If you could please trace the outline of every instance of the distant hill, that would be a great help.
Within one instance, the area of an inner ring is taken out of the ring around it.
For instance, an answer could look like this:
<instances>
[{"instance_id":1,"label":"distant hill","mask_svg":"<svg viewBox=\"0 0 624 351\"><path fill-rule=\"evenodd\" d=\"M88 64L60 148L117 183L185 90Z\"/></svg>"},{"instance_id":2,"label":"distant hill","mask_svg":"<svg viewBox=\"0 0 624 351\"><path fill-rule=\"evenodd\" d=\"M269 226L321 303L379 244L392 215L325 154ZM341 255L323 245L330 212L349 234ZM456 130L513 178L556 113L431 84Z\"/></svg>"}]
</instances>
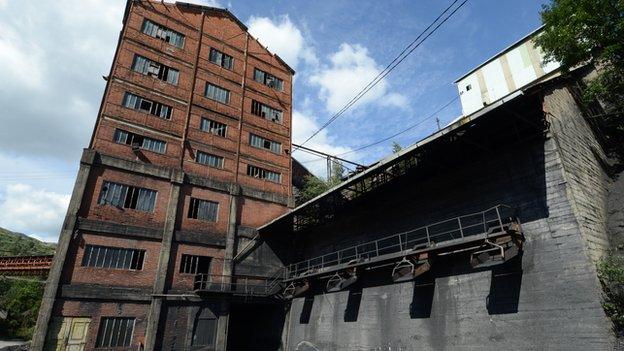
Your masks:
<instances>
[{"instance_id":1,"label":"distant hill","mask_svg":"<svg viewBox=\"0 0 624 351\"><path fill-rule=\"evenodd\" d=\"M46 243L21 233L13 232L3 228L0 228L0 256L12 256L35 255L53 255L55 250L55 245L51 243Z\"/></svg>"}]
</instances>

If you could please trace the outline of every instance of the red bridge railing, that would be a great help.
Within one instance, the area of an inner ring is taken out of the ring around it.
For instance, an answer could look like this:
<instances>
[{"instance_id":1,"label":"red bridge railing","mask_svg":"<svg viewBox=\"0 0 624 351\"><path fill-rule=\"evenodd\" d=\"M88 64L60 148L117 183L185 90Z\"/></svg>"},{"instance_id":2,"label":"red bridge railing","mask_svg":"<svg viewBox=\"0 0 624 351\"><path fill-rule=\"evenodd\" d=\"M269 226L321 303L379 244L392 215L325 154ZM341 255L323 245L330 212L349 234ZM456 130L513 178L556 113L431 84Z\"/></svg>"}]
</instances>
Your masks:
<instances>
[{"instance_id":1,"label":"red bridge railing","mask_svg":"<svg viewBox=\"0 0 624 351\"><path fill-rule=\"evenodd\" d=\"M0 257L0 275L47 275L50 269L52 263L53 257L52 255L43 255L41 256L16 256Z\"/></svg>"}]
</instances>

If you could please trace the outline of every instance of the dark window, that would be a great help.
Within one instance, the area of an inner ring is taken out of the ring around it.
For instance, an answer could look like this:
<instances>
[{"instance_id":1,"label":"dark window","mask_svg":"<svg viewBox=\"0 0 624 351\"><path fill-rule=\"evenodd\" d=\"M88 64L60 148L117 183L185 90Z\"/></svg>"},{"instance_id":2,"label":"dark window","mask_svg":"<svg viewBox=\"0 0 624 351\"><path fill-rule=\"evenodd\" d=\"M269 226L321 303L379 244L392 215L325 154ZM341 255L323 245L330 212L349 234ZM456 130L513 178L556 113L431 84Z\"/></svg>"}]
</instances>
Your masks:
<instances>
[{"instance_id":1,"label":"dark window","mask_svg":"<svg viewBox=\"0 0 624 351\"><path fill-rule=\"evenodd\" d=\"M280 79L272 75L257 68L254 68L254 80L258 82L280 91L283 91L283 81Z\"/></svg>"},{"instance_id":2,"label":"dark window","mask_svg":"<svg viewBox=\"0 0 624 351\"><path fill-rule=\"evenodd\" d=\"M277 183L281 183L281 173L279 173L267 170L256 166L248 165L247 168L247 175L250 176L257 178L263 179Z\"/></svg>"},{"instance_id":3,"label":"dark window","mask_svg":"<svg viewBox=\"0 0 624 351\"><path fill-rule=\"evenodd\" d=\"M168 43L183 49L184 44L184 40L185 36L178 32L146 19L143 24L142 31L146 34L156 38L162 39Z\"/></svg>"},{"instance_id":4,"label":"dark window","mask_svg":"<svg viewBox=\"0 0 624 351\"><path fill-rule=\"evenodd\" d=\"M194 198L191 198L190 203L188 214L188 218L198 219L203 220L215 222L217 221L218 209L218 202L216 202Z\"/></svg>"},{"instance_id":5,"label":"dark window","mask_svg":"<svg viewBox=\"0 0 624 351\"><path fill-rule=\"evenodd\" d=\"M255 100L252 100L252 110L251 108L253 114L264 118L271 121L278 123L282 123L283 114L282 111L272 108Z\"/></svg>"},{"instance_id":6,"label":"dark window","mask_svg":"<svg viewBox=\"0 0 624 351\"><path fill-rule=\"evenodd\" d=\"M211 257L194 255L183 254L182 257L180 269L180 273L193 274L209 274L210 272Z\"/></svg>"},{"instance_id":7,"label":"dark window","mask_svg":"<svg viewBox=\"0 0 624 351\"><path fill-rule=\"evenodd\" d=\"M210 83L206 83L205 96L208 98L225 104L229 103L230 97L230 91Z\"/></svg>"},{"instance_id":8,"label":"dark window","mask_svg":"<svg viewBox=\"0 0 624 351\"><path fill-rule=\"evenodd\" d=\"M147 212L153 212L154 210L157 193L156 191L150 189L142 188L106 181L105 181L99 197L98 204L105 205L111 205L120 208L127 208Z\"/></svg>"},{"instance_id":9,"label":"dark window","mask_svg":"<svg viewBox=\"0 0 624 351\"><path fill-rule=\"evenodd\" d=\"M172 111L172 107L167 105L162 104L158 102L153 101L128 92L126 92L124 98L123 104L125 107L144 112L149 113L155 116L166 119L170 119Z\"/></svg>"},{"instance_id":10,"label":"dark window","mask_svg":"<svg viewBox=\"0 0 624 351\"><path fill-rule=\"evenodd\" d=\"M115 129L114 140L117 143L130 145L134 148L138 148L147 150L163 154L166 152L166 142L159 140L146 137L119 129Z\"/></svg>"},{"instance_id":11,"label":"dark window","mask_svg":"<svg viewBox=\"0 0 624 351\"><path fill-rule=\"evenodd\" d=\"M82 266L87 267L109 268L116 269L138 270L142 270L145 254L145 250L133 249L129 249L113 247L86 245L82 262Z\"/></svg>"},{"instance_id":12,"label":"dark window","mask_svg":"<svg viewBox=\"0 0 624 351\"><path fill-rule=\"evenodd\" d=\"M233 70L233 57L226 54L216 49L212 48L210 50L209 58L210 62L212 62L218 65L229 70Z\"/></svg>"},{"instance_id":13,"label":"dark window","mask_svg":"<svg viewBox=\"0 0 624 351\"><path fill-rule=\"evenodd\" d=\"M170 67L154 61L139 55L135 55L132 67L133 70L142 74L152 76L169 83L177 86L179 75L179 71Z\"/></svg>"},{"instance_id":14,"label":"dark window","mask_svg":"<svg viewBox=\"0 0 624 351\"><path fill-rule=\"evenodd\" d=\"M269 150L274 153L279 154L281 153L281 143L275 142L251 133L250 134L250 145L258 148L262 148L268 150Z\"/></svg>"},{"instance_id":15,"label":"dark window","mask_svg":"<svg viewBox=\"0 0 624 351\"><path fill-rule=\"evenodd\" d=\"M470 84L466 86L466 91L472 90L470 89L472 88Z\"/></svg>"},{"instance_id":16,"label":"dark window","mask_svg":"<svg viewBox=\"0 0 624 351\"><path fill-rule=\"evenodd\" d=\"M126 347L130 346L135 322L135 318L121 317L103 317L101 319L96 344L96 348Z\"/></svg>"},{"instance_id":17,"label":"dark window","mask_svg":"<svg viewBox=\"0 0 624 351\"><path fill-rule=\"evenodd\" d=\"M203 346L209 349L213 349L215 341L215 337L217 328L217 318L211 313L205 313L202 310L202 314L196 319L194 328L193 333L192 342L192 346Z\"/></svg>"},{"instance_id":18,"label":"dark window","mask_svg":"<svg viewBox=\"0 0 624 351\"><path fill-rule=\"evenodd\" d=\"M203 132L204 131L223 137L227 137L226 136L227 125L219 122L205 118L201 118L200 128Z\"/></svg>"},{"instance_id":19,"label":"dark window","mask_svg":"<svg viewBox=\"0 0 624 351\"><path fill-rule=\"evenodd\" d=\"M196 161L199 163L207 165L216 168L221 168L223 167L224 159L223 157L199 151L197 151L196 154Z\"/></svg>"}]
</instances>

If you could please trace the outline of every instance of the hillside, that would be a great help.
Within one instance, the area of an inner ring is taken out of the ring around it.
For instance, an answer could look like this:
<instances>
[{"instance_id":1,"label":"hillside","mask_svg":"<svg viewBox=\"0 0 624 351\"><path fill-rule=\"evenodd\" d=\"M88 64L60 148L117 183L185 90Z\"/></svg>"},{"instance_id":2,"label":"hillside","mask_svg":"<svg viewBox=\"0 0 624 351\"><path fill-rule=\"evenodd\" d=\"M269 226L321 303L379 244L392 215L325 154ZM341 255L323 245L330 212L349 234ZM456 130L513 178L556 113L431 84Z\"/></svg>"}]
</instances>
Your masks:
<instances>
[{"instance_id":1,"label":"hillside","mask_svg":"<svg viewBox=\"0 0 624 351\"><path fill-rule=\"evenodd\" d=\"M0 228L0 256L11 256L34 255L49 255L54 254L55 245L50 243L46 243L20 233L13 232L3 228Z\"/></svg>"}]
</instances>

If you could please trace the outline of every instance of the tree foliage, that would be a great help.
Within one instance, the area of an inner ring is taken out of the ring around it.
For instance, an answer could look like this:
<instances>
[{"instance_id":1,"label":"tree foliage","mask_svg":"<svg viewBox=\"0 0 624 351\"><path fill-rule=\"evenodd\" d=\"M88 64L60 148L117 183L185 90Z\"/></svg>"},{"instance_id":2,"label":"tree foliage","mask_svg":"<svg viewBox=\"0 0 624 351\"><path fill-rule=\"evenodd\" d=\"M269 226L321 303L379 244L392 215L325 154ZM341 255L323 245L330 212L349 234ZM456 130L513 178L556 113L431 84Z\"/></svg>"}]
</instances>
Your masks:
<instances>
[{"instance_id":1,"label":"tree foliage","mask_svg":"<svg viewBox=\"0 0 624 351\"><path fill-rule=\"evenodd\" d=\"M601 261L598 266L598 275L603 287L604 297L603 306L607 315L612 321L615 329L618 334L624 333L624 257L614 254L610 254Z\"/></svg>"},{"instance_id":2,"label":"tree foliage","mask_svg":"<svg viewBox=\"0 0 624 351\"><path fill-rule=\"evenodd\" d=\"M0 320L0 332L3 336L22 338L27 340L31 338L36 321L39 307L42 299L44 286L41 282L33 281L14 280L6 278L0 278L0 309L6 311L8 316L5 320Z\"/></svg>"},{"instance_id":3,"label":"tree foliage","mask_svg":"<svg viewBox=\"0 0 624 351\"><path fill-rule=\"evenodd\" d=\"M299 204L304 203L327 191L341 182L345 171L344 166L337 162L333 161L332 170L329 179L324 180L313 175L307 175L304 179L303 187L300 192L297 202Z\"/></svg>"},{"instance_id":4,"label":"tree foliage","mask_svg":"<svg viewBox=\"0 0 624 351\"><path fill-rule=\"evenodd\" d=\"M537 44L542 48L548 60L555 60L561 63L563 71L567 71L577 66L591 62L598 68L599 74L589 85L585 93L585 99L591 101L598 99L606 104L616 116L624 110L624 0L552 0L550 4L544 5L541 14L545 27L543 32L536 40ZM622 124L620 114L618 124Z\"/></svg>"},{"instance_id":5,"label":"tree foliage","mask_svg":"<svg viewBox=\"0 0 624 351\"><path fill-rule=\"evenodd\" d=\"M398 142L394 141L392 143L392 152L396 154L397 153L401 151L402 151L403 148L402 147Z\"/></svg>"}]
</instances>

